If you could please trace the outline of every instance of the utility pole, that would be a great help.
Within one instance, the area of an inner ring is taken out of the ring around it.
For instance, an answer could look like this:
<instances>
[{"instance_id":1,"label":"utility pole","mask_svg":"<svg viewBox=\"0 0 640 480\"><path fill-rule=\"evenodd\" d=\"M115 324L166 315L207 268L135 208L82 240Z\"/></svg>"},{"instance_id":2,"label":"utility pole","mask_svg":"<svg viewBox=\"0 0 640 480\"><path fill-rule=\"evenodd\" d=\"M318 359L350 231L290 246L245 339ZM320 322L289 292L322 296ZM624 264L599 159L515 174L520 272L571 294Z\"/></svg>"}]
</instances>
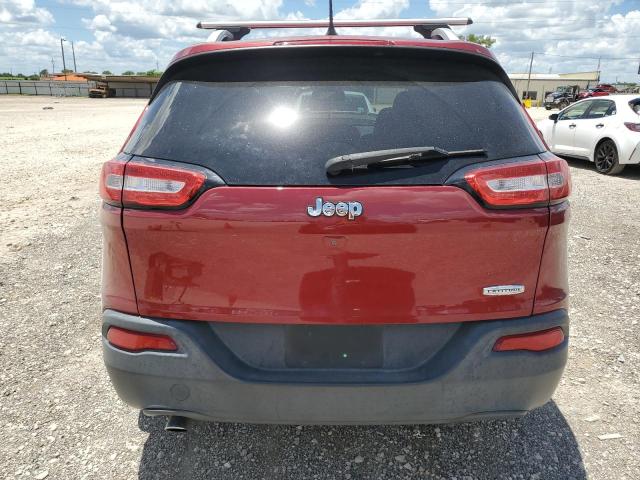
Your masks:
<instances>
[{"instance_id":1,"label":"utility pole","mask_svg":"<svg viewBox=\"0 0 640 480\"><path fill-rule=\"evenodd\" d=\"M527 90L526 94L528 98L529 93L530 83L532 68L533 61L534 57L534 53L532 50L531 55L529 69L528 74L527 87L526 91Z\"/></svg>"},{"instance_id":2,"label":"utility pole","mask_svg":"<svg viewBox=\"0 0 640 480\"><path fill-rule=\"evenodd\" d=\"M76 61L74 46L74 42L72 40L71 44L72 48L73 61L74 67L74 73L77 72Z\"/></svg>"},{"instance_id":3,"label":"utility pole","mask_svg":"<svg viewBox=\"0 0 640 480\"><path fill-rule=\"evenodd\" d=\"M51 76L53 76L55 72L55 62L53 57L52 56L51 61L52 67Z\"/></svg>"},{"instance_id":4,"label":"utility pole","mask_svg":"<svg viewBox=\"0 0 640 480\"><path fill-rule=\"evenodd\" d=\"M64 54L63 42L66 41L63 37L62 39L61 37L60 42L62 57L63 67L63 71L65 79L65 81L67 80L66 67L65 59Z\"/></svg>"},{"instance_id":5,"label":"utility pole","mask_svg":"<svg viewBox=\"0 0 640 480\"><path fill-rule=\"evenodd\" d=\"M598 58L597 71L597 82L600 83L600 73L601 57Z\"/></svg>"}]
</instances>

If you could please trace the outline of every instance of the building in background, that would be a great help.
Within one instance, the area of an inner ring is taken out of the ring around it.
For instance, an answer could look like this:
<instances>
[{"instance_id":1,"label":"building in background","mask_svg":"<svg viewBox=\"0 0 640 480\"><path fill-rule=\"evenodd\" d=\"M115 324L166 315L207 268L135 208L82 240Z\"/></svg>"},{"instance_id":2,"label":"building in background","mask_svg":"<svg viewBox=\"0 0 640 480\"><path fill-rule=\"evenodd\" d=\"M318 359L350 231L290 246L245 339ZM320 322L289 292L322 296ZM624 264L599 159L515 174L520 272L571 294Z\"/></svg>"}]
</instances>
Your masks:
<instances>
[{"instance_id":1,"label":"building in background","mask_svg":"<svg viewBox=\"0 0 640 480\"><path fill-rule=\"evenodd\" d=\"M530 77L528 73L512 73L508 75L516 90L521 99L527 98L532 99L532 106L541 106L546 94L556 90L560 86L570 86L577 85L581 89L586 89L595 86L598 82L601 72L593 71L591 72L564 73L554 74L546 74L532 73ZM527 90L527 83L529 86Z\"/></svg>"},{"instance_id":2,"label":"building in background","mask_svg":"<svg viewBox=\"0 0 640 480\"><path fill-rule=\"evenodd\" d=\"M112 75L90 74L83 74L91 84L91 88L107 89L109 97L142 98L149 98L158 82L160 78L141 75Z\"/></svg>"}]
</instances>

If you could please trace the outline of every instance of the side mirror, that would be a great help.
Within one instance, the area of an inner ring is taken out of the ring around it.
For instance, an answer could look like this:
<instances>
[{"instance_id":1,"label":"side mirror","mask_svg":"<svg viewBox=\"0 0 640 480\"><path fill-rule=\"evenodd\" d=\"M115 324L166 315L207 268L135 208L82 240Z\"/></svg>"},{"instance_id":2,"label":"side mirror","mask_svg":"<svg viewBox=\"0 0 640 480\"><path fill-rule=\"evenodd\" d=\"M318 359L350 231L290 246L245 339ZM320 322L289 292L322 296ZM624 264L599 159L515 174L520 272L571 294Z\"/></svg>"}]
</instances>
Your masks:
<instances>
[{"instance_id":1,"label":"side mirror","mask_svg":"<svg viewBox=\"0 0 640 480\"><path fill-rule=\"evenodd\" d=\"M558 120L559 114L555 113L548 116L549 119L554 121L555 122L559 121Z\"/></svg>"}]
</instances>

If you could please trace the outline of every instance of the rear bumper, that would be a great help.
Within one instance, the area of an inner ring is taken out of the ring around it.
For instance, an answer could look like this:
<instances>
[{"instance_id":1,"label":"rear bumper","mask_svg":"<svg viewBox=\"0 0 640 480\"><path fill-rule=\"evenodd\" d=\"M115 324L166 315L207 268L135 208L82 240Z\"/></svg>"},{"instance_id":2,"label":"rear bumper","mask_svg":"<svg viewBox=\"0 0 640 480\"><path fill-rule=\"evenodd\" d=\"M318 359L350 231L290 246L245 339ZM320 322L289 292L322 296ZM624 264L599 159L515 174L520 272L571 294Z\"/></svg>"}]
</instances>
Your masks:
<instances>
[{"instance_id":1,"label":"rear bumper","mask_svg":"<svg viewBox=\"0 0 640 480\"><path fill-rule=\"evenodd\" d=\"M518 416L547 402L558 384L566 362L569 327L567 312L563 310L517 319L462 323L437 353L415 368L364 373L358 382L358 370L332 370L316 371L310 376L302 369L284 370L256 367L235 356L205 322L149 319L108 310L103 314L103 347L105 364L117 392L125 402L150 414L176 414L203 420L267 423L320 424L401 424L455 422L490 417ZM133 330L169 335L179 344L179 351L175 353L148 352L132 353L113 347L106 341L106 332L111 325ZM492 352L493 343L501 336L543 330L558 326L563 328L566 340L558 347L542 352ZM393 329L413 328L417 326L394 326Z\"/></svg>"}]
</instances>

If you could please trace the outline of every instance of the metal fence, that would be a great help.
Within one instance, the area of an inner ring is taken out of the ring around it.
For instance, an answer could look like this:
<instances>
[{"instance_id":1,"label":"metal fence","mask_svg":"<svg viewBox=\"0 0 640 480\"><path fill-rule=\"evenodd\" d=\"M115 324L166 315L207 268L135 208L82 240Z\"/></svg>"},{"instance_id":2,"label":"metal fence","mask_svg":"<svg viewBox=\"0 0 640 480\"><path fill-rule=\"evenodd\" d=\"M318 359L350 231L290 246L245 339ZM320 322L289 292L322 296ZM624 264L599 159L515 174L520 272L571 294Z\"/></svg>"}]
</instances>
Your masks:
<instances>
[{"instance_id":1,"label":"metal fence","mask_svg":"<svg viewBox=\"0 0 640 480\"><path fill-rule=\"evenodd\" d=\"M40 81L18 80L0 80L0 94L37 95L60 96L88 96L89 86L88 82L58 81Z\"/></svg>"}]
</instances>

